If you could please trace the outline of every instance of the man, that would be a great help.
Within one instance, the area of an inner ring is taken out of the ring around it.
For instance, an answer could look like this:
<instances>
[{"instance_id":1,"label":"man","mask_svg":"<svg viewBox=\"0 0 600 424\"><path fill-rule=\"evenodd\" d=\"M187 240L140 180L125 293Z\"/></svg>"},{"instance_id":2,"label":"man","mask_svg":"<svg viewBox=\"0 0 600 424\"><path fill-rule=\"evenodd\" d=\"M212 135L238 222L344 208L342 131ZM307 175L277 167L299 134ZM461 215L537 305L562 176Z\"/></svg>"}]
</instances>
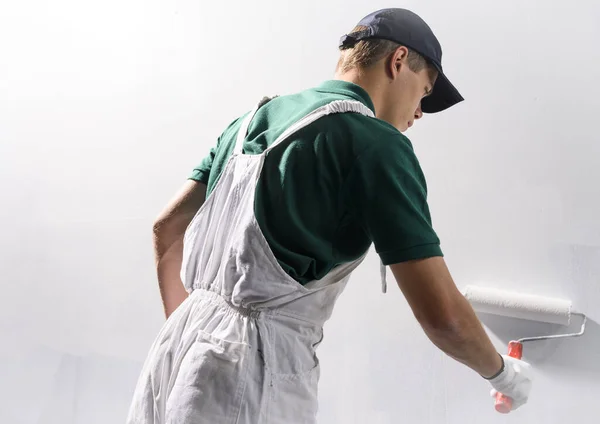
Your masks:
<instances>
[{"instance_id":1,"label":"man","mask_svg":"<svg viewBox=\"0 0 600 424\"><path fill-rule=\"evenodd\" d=\"M364 258L372 242L384 265L388 265L424 331L438 348L489 380L494 388L513 399L513 410L526 402L530 386L528 364L497 353L470 306L457 289L444 262L438 238L431 225L424 178L409 140L401 134L425 113L441 111L464 100L442 72L440 45L428 25L412 12L401 9L386 9L369 14L340 43L341 54L335 79L296 94L263 100L249 113L233 122L154 224L158 279L167 320L151 349L137 385L129 416L128 423L315 423L319 365L315 350L322 339L322 328L351 273Z\"/></svg>"}]
</instances>

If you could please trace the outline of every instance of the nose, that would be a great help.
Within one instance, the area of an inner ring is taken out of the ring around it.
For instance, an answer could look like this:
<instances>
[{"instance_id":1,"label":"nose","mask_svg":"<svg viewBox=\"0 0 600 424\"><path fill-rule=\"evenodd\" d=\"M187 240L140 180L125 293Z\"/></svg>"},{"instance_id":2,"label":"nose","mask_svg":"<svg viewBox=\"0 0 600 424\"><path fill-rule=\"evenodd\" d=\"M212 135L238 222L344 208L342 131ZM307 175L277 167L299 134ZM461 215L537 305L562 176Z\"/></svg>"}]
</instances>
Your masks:
<instances>
[{"instance_id":1,"label":"nose","mask_svg":"<svg viewBox=\"0 0 600 424\"><path fill-rule=\"evenodd\" d=\"M417 109L416 108L414 116L415 120L416 120L420 119L423 115L423 113L421 109L421 105L419 102L419 105Z\"/></svg>"}]
</instances>

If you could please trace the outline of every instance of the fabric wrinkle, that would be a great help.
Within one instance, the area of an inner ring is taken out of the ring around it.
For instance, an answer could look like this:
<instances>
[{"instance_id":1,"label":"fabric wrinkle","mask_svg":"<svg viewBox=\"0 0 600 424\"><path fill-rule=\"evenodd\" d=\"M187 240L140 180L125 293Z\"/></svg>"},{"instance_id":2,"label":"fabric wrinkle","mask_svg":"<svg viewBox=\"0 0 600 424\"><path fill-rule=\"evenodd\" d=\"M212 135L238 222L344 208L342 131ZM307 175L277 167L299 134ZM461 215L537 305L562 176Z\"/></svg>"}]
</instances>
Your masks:
<instances>
[{"instance_id":1,"label":"fabric wrinkle","mask_svg":"<svg viewBox=\"0 0 600 424\"><path fill-rule=\"evenodd\" d=\"M181 278L189 296L169 318L153 343L139 379L127 420L127 424L305 424L315 424L318 407L318 385L320 366L316 349L323 339L323 325L328 319L353 270L364 260L366 254L354 261L337 266L321 279L302 285L289 276L278 263L254 216L254 204L256 188L266 155L293 134L321 117L334 113L358 113L373 117L372 111L356 100L336 100L310 113L283 132L273 144L257 155L241 154L248 127L256 111L270 100L264 98L244 119L236 140L236 146L215 187L191 222L185 234Z\"/></svg>"}]
</instances>

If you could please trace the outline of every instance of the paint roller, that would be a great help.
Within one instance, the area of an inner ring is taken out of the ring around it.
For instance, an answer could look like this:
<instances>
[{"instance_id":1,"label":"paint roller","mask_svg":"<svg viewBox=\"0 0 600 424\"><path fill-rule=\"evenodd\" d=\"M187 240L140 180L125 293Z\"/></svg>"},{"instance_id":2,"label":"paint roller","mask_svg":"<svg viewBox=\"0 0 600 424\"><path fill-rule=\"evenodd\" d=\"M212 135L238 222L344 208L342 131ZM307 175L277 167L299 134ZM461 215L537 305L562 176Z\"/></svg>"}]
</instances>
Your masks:
<instances>
[{"instance_id":1,"label":"paint roller","mask_svg":"<svg viewBox=\"0 0 600 424\"><path fill-rule=\"evenodd\" d=\"M535 341L569 337L575 337L583 335L587 318L583 313L572 311L572 304L569 300L525 294L475 286L467 286L462 294L471 304L474 310L479 312L508 317L565 325L570 325L572 316L577 315L583 318L580 331L575 333L522 338L508 342L508 355L518 359L522 359L523 343ZM498 412L507 413L512 409L512 399L499 393L496 396L495 407Z\"/></svg>"}]
</instances>

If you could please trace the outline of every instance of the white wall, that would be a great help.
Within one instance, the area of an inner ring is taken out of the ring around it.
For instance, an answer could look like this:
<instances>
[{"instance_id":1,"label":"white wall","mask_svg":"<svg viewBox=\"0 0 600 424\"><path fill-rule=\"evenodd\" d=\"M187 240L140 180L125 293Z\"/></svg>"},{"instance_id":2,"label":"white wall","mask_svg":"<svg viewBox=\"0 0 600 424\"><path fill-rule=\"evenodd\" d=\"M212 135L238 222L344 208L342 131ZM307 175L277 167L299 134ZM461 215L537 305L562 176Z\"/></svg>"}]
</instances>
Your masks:
<instances>
[{"instance_id":1,"label":"white wall","mask_svg":"<svg viewBox=\"0 0 600 424\"><path fill-rule=\"evenodd\" d=\"M163 319L153 269L150 228L156 214L214 142L222 128L265 94L284 94L315 85L332 76L338 38L366 13L395 2L344 0L289 2L272 0L226 2L135 0L75 1L5 1L0 8L0 284L0 422L9 424L92 423L122 422L141 362ZM600 100L600 3L593 0L562 2L505 0L501 2L421 0L400 2L425 18L442 41L446 71L468 100L443 114L427 117L410 132L429 182L431 210L451 269L459 286L474 283L572 299L592 320L584 338L526 346L526 355L538 372L529 405L509 416L495 414L485 380L440 353L423 335L397 288L384 297L379 291L377 259L373 254L354 276L327 328L322 348L321 423L529 423L597 422L596 402L600 392L600 144L596 132ZM499 351L510 338L553 331L556 327L482 317Z\"/></svg>"}]
</instances>

